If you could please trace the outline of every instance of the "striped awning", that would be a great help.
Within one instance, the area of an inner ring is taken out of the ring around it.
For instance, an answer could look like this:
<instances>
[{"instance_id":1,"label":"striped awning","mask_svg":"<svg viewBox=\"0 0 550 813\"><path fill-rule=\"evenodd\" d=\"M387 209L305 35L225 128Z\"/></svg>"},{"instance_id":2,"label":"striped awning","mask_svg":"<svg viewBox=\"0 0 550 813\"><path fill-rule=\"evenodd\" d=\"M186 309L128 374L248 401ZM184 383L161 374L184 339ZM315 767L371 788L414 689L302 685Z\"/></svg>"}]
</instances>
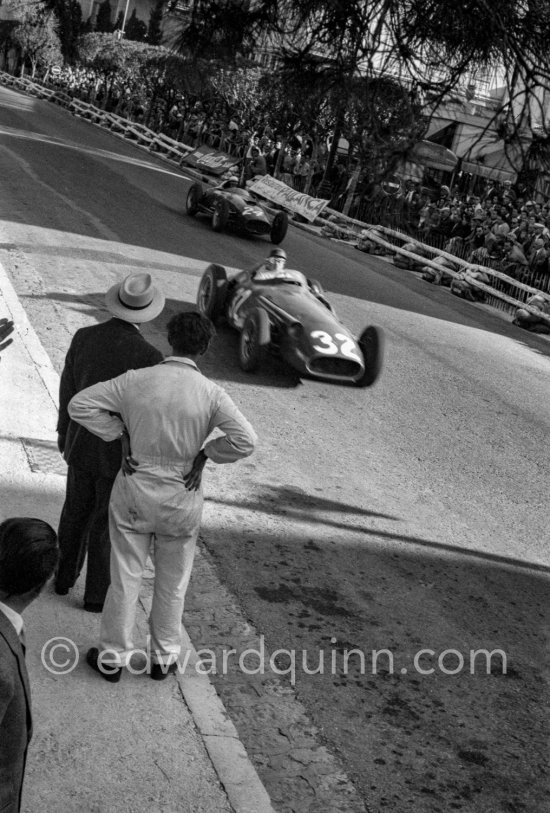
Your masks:
<instances>
[{"instance_id":1,"label":"striped awning","mask_svg":"<svg viewBox=\"0 0 550 813\"><path fill-rule=\"evenodd\" d=\"M410 160L414 161L430 168L450 172L454 170L458 162L458 157L449 149L440 144L425 140L415 145L410 154Z\"/></svg>"}]
</instances>

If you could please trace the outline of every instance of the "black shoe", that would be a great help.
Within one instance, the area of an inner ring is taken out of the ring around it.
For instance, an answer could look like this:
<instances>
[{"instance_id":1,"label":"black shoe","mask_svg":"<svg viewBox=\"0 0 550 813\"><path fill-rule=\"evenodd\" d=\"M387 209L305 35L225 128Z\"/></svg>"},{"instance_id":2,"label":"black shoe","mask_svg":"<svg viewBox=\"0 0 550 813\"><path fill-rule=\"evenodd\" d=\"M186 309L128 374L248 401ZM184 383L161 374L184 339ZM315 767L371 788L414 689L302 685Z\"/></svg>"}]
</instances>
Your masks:
<instances>
[{"instance_id":1,"label":"black shoe","mask_svg":"<svg viewBox=\"0 0 550 813\"><path fill-rule=\"evenodd\" d=\"M172 674L176 672L178 667L178 663L174 662L167 667L165 665L157 664L158 663L153 664L151 669L150 676L153 680L160 681L165 680L169 674Z\"/></svg>"},{"instance_id":2,"label":"black shoe","mask_svg":"<svg viewBox=\"0 0 550 813\"><path fill-rule=\"evenodd\" d=\"M100 668L99 659L99 649L95 647L88 650L86 657L86 661L91 668L99 674L107 681L113 683L119 682L122 672L122 668L104 664L102 664Z\"/></svg>"},{"instance_id":3,"label":"black shoe","mask_svg":"<svg viewBox=\"0 0 550 813\"><path fill-rule=\"evenodd\" d=\"M54 586L54 589L56 594L61 596L66 595L69 593L69 588L60 586L56 583Z\"/></svg>"},{"instance_id":4,"label":"black shoe","mask_svg":"<svg viewBox=\"0 0 550 813\"><path fill-rule=\"evenodd\" d=\"M103 602L99 603L95 602L84 602L84 610L88 612L95 613L102 613L104 605Z\"/></svg>"}]
</instances>

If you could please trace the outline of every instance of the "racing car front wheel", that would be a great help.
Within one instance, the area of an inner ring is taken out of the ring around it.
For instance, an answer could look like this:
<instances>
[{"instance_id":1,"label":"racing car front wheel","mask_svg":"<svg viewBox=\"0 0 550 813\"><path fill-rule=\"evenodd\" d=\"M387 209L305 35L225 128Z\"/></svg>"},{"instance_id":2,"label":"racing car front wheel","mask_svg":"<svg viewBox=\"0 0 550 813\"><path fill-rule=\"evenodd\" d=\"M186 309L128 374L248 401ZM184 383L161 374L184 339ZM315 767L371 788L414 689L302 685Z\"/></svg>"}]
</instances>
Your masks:
<instances>
[{"instance_id":1,"label":"racing car front wheel","mask_svg":"<svg viewBox=\"0 0 550 813\"><path fill-rule=\"evenodd\" d=\"M288 228L288 217L287 213L283 211L279 211L275 216L271 227L270 238L272 243L277 244L281 243L286 235Z\"/></svg>"},{"instance_id":2,"label":"racing car front wheel","mask_svg":"<svg viewBox=\"0 0 550 813\"><path fill-rule=\"evenodd\" d=\"M212 216L212 229L217 232L223 231L228 222L230 214L230 209L228 201L223 198L219 198L215 204Z\"/></svg>"},{"instance_id":3,"label":"racing car front wheel","mask_svg":"<svg viewBox=\"0 0 550 813\"><path fill-rule=\"evenodd\" d=\"M358 340L358 344L363 354L364 366L364 371L360 379L355 381L355 386L362 387L368 387L373 385L377 379L381 371L383 365L384 347L384 336L382 330L374 326L368 326L361 334Z\"/></svg>"},{"instance_id":4,"label":"racing car front wheel","mask_svg":"<svg viewBox=\"0 0 550 813\"><path fill-rule=\"evenodd\" d=\"M246 318L240 335L239 350L239 362L241 369L247 372L253 372L261 365L267 352L270 341L270 327L269 318L265 310L261 309L257 309L249 314Z\"/></svg>"},{"instance_id":5,"label":"racing car front wheel","mask_svg":"<svg viewBox=\"0 0 550 813\"><path fill-rule=\"evenodd\" d=\"M227 286L227 275L224 267L214 264L210 264L204 272L200 282L197 297L197 305L200 311L203 315L207 316L214 322L223 315L226 298Z\"/></svg>"},{"instance_id":6,"label":"racing car front wheel","mask_svg":"<svg viewBox=\"0 0 550 813\"><path fill-rule=\"evenodd\" d=\"M186 211L189 216L195 216L199 210L199 203L204 194L203 186L199 183L194 183L190 188L187 195L186 204Z\"/></svg>"}]
</instances>

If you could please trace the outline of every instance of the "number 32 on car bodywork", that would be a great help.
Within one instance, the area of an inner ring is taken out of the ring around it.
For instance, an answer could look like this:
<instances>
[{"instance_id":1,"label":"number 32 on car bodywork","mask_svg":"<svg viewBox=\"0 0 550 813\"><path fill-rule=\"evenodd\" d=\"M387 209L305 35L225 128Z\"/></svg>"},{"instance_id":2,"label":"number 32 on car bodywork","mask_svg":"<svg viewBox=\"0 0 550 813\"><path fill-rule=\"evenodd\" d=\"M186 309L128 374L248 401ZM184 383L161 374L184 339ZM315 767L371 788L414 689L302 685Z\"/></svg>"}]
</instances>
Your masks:
<instances>
[{"instance_id":1,"label":"number 32 on car bodywork","mask_svg":"<svg viewBox=\"0 0 550 813\"><path fill-rule=\"evenodd\" d=\"M321 353L328 355L335 355L340 354L346 357L361 363L361 359L358 353L355 341L348 335L341 333L337 333L333 336L324 330L315 330L310 333L311 338L320 343L312 345L313 349Z\"/></svg>"}]
</instances>

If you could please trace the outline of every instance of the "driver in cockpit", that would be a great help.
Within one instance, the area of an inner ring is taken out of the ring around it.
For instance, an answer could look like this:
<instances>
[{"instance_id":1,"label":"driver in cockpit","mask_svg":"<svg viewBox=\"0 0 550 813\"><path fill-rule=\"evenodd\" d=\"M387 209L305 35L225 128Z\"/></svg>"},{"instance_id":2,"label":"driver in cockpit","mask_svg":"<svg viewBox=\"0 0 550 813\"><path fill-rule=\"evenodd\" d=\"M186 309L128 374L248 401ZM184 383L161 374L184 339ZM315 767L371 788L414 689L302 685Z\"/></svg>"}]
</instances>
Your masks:
<instances>
[{"instance_id":1,"label":"driver in cockpit","mask_svg":"<svg viewBox=\"0 0 550 813\"><path fill-rule=\"evenodd\" d=\"M287 255L283 249L277 248L272 250L267 258L258 266L252 270L251 275L255 282L266 282L274 280L278 280L292 282L307 287L307 280L304 274L296 270L286 269L286 263Z\"/></svg>"},{"instance_id":2,"label":"driver in cockpit","mask_svg":"<svg viewBox=\"0 0 550 813\"><path fill-rule=\"evenodd\" d=\"M226 189L234 188L239 186L239 176L232 174L228 176L224 176L225 178L221 185L221 188Z\"/></svg>"}]
</instances>

